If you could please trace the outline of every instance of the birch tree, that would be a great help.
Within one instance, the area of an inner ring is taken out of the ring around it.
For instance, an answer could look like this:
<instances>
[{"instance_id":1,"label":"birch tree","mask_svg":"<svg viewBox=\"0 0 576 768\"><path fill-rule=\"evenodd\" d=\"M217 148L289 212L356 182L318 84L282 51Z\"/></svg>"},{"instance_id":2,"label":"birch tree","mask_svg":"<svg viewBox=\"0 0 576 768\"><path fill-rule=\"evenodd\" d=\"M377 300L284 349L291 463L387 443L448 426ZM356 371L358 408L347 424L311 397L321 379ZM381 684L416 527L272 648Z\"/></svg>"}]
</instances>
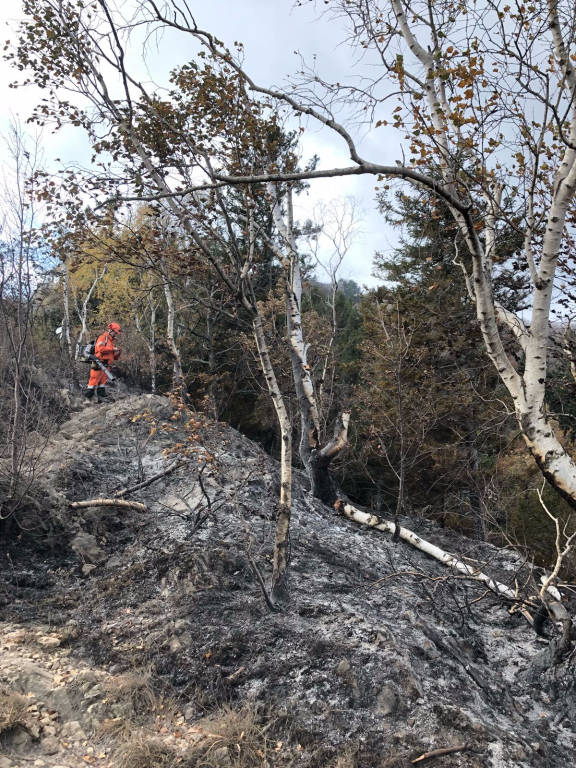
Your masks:
<instances>
[{"instance_id":1,"label":"birch tree","mask_svg":"<svg viewBox=\"0 0 576 768\"><path fill-rule=\"evenodd\" d=\"M133 313L134 322L137 330L144 342L148 352L150 384L150 391L155 395L157 387L156 385L157 367L156 342L156 322L159 305L159 301L156 295L154 275L152 273L148 275L147 285L147 289L142 296L138 300L134 302Z\"/></svg>"},{"instance_id":2,"label":"birch tree","mask_svg":"<svg viewBox=\"0 0 576 768\"><path fill-rule=\"evenodd\" d=\"M314 207L313 216L317 230L307 240L307 244L310 249L321 280L327 279L329 288L325 299L330 319L330 331L320 363L320 375L317 387L317 395L321 426L325 430L327 418L335 405L336 392L335 392L338 346L343 333L340 303L343 299L340 282L340 271L358 232L359 214L356 202L353 197L318 204Z\"/></svg>"},{"instance_id":3,"label":"birch tree","mask_svg":"<svg viewBox=\"0 0 576 768\"><path fill-rule=\"evenodd\" d=\"M171 98L162 100L126 71L123 44L107 3L72 6L49 0L40 6L30 4L32 35L24 31L18 49L19 66L28 68L36 82L46 87L49 97L36 111L39 122L69 120L85 129L93 143L95 153L102 158L101 173L87 173L80 181L76 172L65 179L69 189L106 198L154 202L158 215L178 223L180 237L186 240L188 255L182 262L191 266L195 261L209 265L250 320L266 384L276 412L281 436L280 500L277 508L272 581L273 600L282 596L286 588L291 497L291 420L271 362L253 281L261 255L254 223L254 194L243 195L240 220L221 191L208 195L180 195L181 188L190 184L196 173L213 173L215 167L252 172L257 156L269 156L278 162L278 141L282 139L273 119L263 120L263 107L246 99L243 82L225 65L193 62L174 73ZM176 310L167 271L160 270L168 312L168 338L174 341L174 314ZM71 197L68 222L78 220L77 201ZM181 360L174 354L175 370L181 382ZM280 165L289 169L293 161L289 152ZM52 196L59 217L61 199ZM120 82L123 98L114 97Z\"/></svg>"},{"instance_id":4,"label":"birch tree","mask_svg":"<svg viewBox=\"0 0 576 768\"><path fill-rule=\"evenodd\" d=\"M299 454L310 479L313 496L331 505L336 501L337 495L329 473L329 465L346 445L350 415L349 411L343 411L336 421L332 439L323 442L318 399L308 360L309 345L305 340L302 318L302 281L299 256L294 229L292 192L289 187L285 195L285 212L282 208L282 198L275 184L268 183L268 191L271 202L274 221L279 237L279 246L275 249L283 268L286 291L286 314L290 355L294 385L300 412L300 433Z\"/></svg>"},{"instance_id":5,"label":"birch tree","mask_svg":"<svg viewBox=\"0 0 576 768\"><path fill-rule=\"evenodd\" d=\"M203 188L266 181L370 174L384 185L395 179L426 189L448 206L457 228L457 262L462 270L464 285L474 303L486 350L514 404L515 414L526 444L546 479L572 506L576 506L576 465L556 434L545 404L550 320L556 281L571 259L576 186L576 35L572 4L566 0L539 0L529 6L514 2L503 7L492 1L471 7L467 3L393 0L388 4L358 0L327 0L324 11L333 22L346 27L346 41L362 53L372 69L360 83L331 83L316 72L287 92L256 83L234 55L199 25L188 7L171 1L164 11L151 0L142 5L150 20L192 36L243 79L249 92L262 94L319 123L341 138L353 165L288 173L269 170L251 175L215 173ZM519 315L495 298L494 281L500 267L502 230L517 229L523 243L520 261L531 279L529 310ZM362 157L352 131L336 118L340 107L354 108L383 134L383 144L395 139L404 143L397 161L391 164ZM513 335L520 366L515 365L506 348L503 333Z\"/></svg>"}]
</instances>

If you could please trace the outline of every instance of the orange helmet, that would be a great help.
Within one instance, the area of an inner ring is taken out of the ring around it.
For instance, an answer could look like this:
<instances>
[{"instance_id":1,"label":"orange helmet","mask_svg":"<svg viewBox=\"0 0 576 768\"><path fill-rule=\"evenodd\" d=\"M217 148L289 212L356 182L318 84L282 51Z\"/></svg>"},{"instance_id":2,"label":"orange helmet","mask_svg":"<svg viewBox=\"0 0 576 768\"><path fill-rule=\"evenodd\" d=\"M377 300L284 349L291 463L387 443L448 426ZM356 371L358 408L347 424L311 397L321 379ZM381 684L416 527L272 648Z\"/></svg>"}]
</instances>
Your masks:
<instances>
[{"instance_id":1,"label":"orange helmet","mask_svg":"<svg viewBox=\"0 0 576 768\"><path fill-rule=\"evenodd\" d=\"M108 326L108 330L112 331L116 333L120 333L121 331L119 324L115 322L111 322Z\"/></svg>"}]
</instances>

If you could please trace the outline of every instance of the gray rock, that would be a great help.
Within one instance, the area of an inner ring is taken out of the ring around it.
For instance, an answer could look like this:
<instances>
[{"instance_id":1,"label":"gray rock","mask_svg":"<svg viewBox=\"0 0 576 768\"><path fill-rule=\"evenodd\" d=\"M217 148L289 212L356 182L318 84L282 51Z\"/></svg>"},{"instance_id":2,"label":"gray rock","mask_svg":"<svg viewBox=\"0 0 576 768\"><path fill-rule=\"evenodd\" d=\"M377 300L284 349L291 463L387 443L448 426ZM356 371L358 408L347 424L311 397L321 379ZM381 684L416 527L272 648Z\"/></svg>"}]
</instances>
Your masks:
<instances>
[{"instance_id":1,"label":"gray rock","mask_svg":"<svg viewBox=\"0 0 576 768\"><path fill-rule=\"evenodd\" d=\"M40 748L43 754L48 755L54 755L60 751L60 745L58 740L53 736L48 736L42 740L40 744Z\"/></svg>"},{"instance_id":2,"label":"gray rock","mask_svg":"<svg viewBox=\"0 0 576 768\"><path fill-rule=\"evenodd\" d=\"M232 766L232 762L230 758L229 752L227 747L221 747L211 752L211 764L216 768L228 768L228 766Z\"/></svg>"},{"instance_id":3,"label":"gray rock","mask_svg":"<svg viewBox=\"0 0 576 768\"><path fill-rule=\"evenodd\" d=\"M72 540L70 546L76 553L83 563L98 565L106 560L106 554L102 548L98 544L96 538L92 535L84 531L80 531Z\"/></svg>"},{"instance_id":4,"label":"gray rock","mask_svg":"<svg viewBox=\"0 0 576 768\"><path fill-rule=\"evenodd\" d=\"M183 716L186 721L193 721L197 716L197 709L194 705L190 704L185 706L183 710Z\"/></svg>"},{"instance_id":5,"label":"gray rock","mask_svg":"<svg viewBox=\"0 0 576 768\"><path fill-rule=\"evenodd\" d=\"M14 682L17 689L21 692L25 694L31 693L39 699L41 699L51 692L53 685L53 678L50 673L40 666L28 661L24 661L19 665L18 675Z\"/></svg>"},{"instance_id":6,"label":"gray rock","mask_svg":"<svg viewBox=\"0 0 576 768\"><path fill-rule=\"evenodd\" d=\"M75 678L75 684L85 689L86 689L99 681L99 677L94 671L90 669L79 671Z\"/></svg>"},{"instance_id":7,"label":"gray rock","mask_svg":"<svg viewBox=\"0 0 576 768\"><path fill-rule=\"evenodd\" d=\"M32 743L33 739L29 732L24 727L17 726L6 735L5 741L9 747L17 751L24 751L29 749Z\"/></svg>"},{"instance_id":8,"label":"gray rock","mask_svg":"<svg viewBox=\"0 0 576 768\"><path fill-rule=\"evenodd\" d=\"M171 652L175 652L179 651L182 647L182 643L180 641L178 637L175 636L170 639L169 644L169 648Z\"/></svg>"},{"instance_id":9,"label":"gray rock","mask_svg":"<svg viewBox=\"0 0 576 768\"><path fill-rule=\"evenodd\" d=\"M376 699L376 712L383 716L388 716L393 714L397 711L399 703L399 697L396 689L393 684L387 684L380 691Z\"/></svg>"},{"instance_id":10,"label":"gray rock","mask_svg":"<svg viewBox=\"0 0 576 768\"><path fill-rule=\"evenodd\" d=\"M62 720L65 721L77 717L77 709L70 699L68 692L65 686L60 686L54 689L53 689L47 698L47 700L58 712Z\"/></svg>"},{"instance_id":11,"label":"gray rock","mask_svg":"<svg viewBox=\"0 0 576 768\"><path fill-rule=\"evenodd\" d=\"M86 734L81 725L79 721L70 721L65 723L61 731L61 737L76 741L82 741L86 739Z\"/></svg>"},{"instance_id":12,"label":"gray rock","mask_svg":"<svg viewBox=\"0 0 576 768\"><path fill-rule=\"evenodd\" d=\"M523 747L523 746L519 744L511 745L510 752L511 756L518 761L522 761L528 759L529 755Z\"/></svg>"},{"instance_id":13,"label":"gray rock","mask_svg":"<svg viewBox=\"0 0 576 768\"><path fill-rule=\"evenodd\" d=\"M102 688L98 683L85 693L83 698L85 702L90 702L101 697L103 693Z\"/></svg>"},{"instance_id":14,"label":"gray rock","mask_svg":"<svg viewBox=\"0 0 576 768\"><path fill-rule=\"evenodd\" d=\"M61 644L61 639L55 636L51 635L43 635L38 638L37 642L42 646L49 649L59 647Z\"/></svg>"},{"instance_id":15,"label":"gray rock","mask_svg":"<svg viewBox=\"0 0 576 768\"><path fill-rule=\"evenodd\" d=\"M336 667L336 673L339 675L344 677L349 675L351 668L350 662L346 659L342 659Z\"/></svg>"}]
</instances>

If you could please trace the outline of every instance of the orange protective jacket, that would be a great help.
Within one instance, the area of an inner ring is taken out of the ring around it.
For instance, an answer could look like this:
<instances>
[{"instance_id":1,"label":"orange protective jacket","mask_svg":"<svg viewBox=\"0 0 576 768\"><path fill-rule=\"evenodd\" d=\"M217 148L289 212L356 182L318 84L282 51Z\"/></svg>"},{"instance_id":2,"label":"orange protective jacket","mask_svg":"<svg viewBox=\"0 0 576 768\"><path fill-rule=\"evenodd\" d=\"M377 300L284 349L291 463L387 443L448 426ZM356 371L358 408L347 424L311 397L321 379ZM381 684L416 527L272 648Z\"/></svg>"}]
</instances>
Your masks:
<instances>
[{"instance_id":1,"label":"orange protective jacket","mask_svg":"<svg viewBox=\"0 0 576 768\"><path fill-rule=\"evenodd\" d=\"M99 336L95 344L95 356L108 366L115 360L119 359L120 355L120 351L115 346L111 335L107 331Z\"/></svg>"},{"instance_id":2,"label":"orange protective jacket","mask_svg":"<svg viewBox=\"0 0 576 768\"><path fill-rule=\"evenodd\" d=\"M108 367L115 360L119 359L120 355L120 351L116 349L111 335L107 331L99 336L95 344L95 356ZM104 371L93 364L91 368L88 387L100 387L105 386L108 380Z\"/></svg>"}]
</instances>

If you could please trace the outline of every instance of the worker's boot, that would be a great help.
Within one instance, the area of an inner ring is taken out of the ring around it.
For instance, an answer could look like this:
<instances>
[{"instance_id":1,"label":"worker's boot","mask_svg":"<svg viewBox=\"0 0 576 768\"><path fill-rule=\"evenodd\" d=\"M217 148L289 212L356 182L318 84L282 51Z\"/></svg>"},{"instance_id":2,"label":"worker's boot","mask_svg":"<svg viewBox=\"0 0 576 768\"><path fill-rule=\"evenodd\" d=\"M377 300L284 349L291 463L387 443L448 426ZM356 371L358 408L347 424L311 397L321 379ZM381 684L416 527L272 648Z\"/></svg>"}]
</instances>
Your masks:
<instances>
[{"instance_id":1,"label":"worker's boot","mask_svg":"<svg viewBox=\"0 0 576 768\"><path fill-rule=\"evenodd\" d=\"M91 402L94 396L94 388L86 388L83 393L85 399L83 405L86 406L90 405Z\"/></svg>"},{"instance_id":2,"label":"worker's boot","mask_svg":"<svg viewBox=\"0 0 576 768\"><path fill-rule=\"evenodd\" d=\"M96 390L97 403L101 403L106 402L108 401L107 394L105 388L106 387L97 387Z\"/></svg>"}]
</instances>

